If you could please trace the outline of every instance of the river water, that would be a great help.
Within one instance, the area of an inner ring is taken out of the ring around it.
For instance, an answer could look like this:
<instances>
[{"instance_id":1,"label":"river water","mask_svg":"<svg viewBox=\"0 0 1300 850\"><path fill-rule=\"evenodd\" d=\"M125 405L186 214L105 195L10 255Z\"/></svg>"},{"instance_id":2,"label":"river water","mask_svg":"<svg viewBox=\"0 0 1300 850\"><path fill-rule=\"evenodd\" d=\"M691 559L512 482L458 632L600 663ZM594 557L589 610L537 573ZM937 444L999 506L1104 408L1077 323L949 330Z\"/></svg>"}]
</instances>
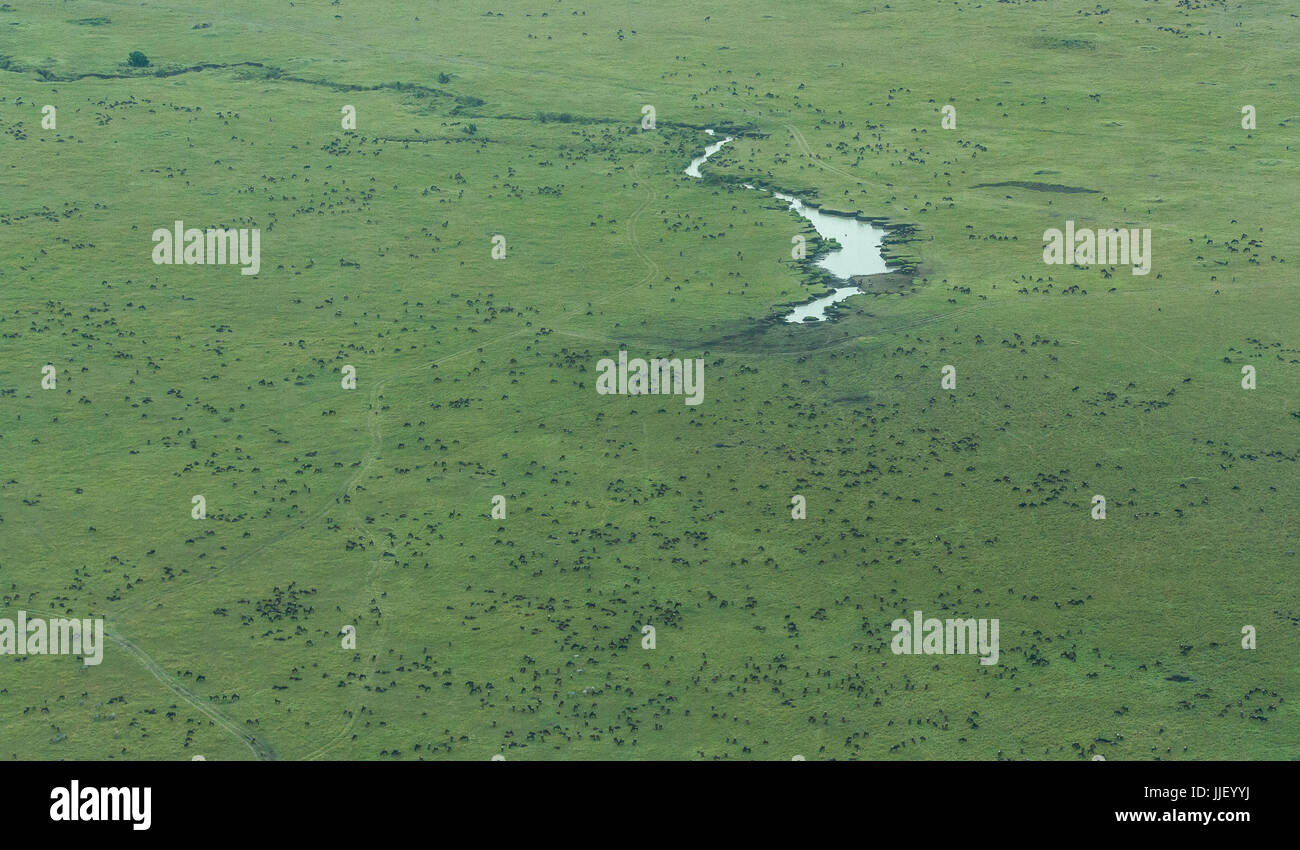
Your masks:
<instances>
[{"instance_id":1,"label":"river water","mask_svg":"<svg viewBox=\"0 0 1300 850\"><path fill-rule=\"evenodd\" d=\"M820 321L827 319L826 308L863 291L849 282L853 276L886 273L889 269L881 251L885 230L851 216L828 213L809 205L797 197L773 191L773 195L789 204L789 208L808 221L822 238L834 240L839 245L816 263L847 285L834 288L832 293L797 306L783 318L788 322L802 322L808 319ZM701 178L700 166L733 138L728 137L707 146L703 154L693 159L684 172L688 177ZM744 183L746 189L766 191ZM705 130L710 135L715 135L713 130Z\"/></svg>"}]
</instances>

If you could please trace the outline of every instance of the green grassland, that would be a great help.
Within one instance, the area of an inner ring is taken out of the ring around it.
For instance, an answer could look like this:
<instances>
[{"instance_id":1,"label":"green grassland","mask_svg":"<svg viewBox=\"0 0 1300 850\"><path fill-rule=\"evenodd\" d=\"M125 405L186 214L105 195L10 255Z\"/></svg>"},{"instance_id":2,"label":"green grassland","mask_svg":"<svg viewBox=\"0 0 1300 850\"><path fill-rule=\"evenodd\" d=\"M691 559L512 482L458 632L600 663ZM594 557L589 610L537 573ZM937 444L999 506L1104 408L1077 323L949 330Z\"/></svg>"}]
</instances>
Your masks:
<instances>
[{"instance_id":1,"label":"green grassland","mask_svg":"<svg viewBox=\"0 0 1300 850\"><path fill-rule=\"evenodd\" d=\"M1300 755L1300 525L1300 309L1295 298L1299 21L1290 2L820 2L617 3L553 2L27 2L10 0L0 15L0 611L103 618L110 635L100 667L62 656L0 657L0 756L6 759L522 759L1290 759ZM825 289L811 264L790 259L794 234L824 249L803 220L742 182L757 182L896 225L888 247L908 285L844 301L835 321L788 327L774 317ZM1151 227L1153 271L1043 265L1041 233L1070 219L1082 227ZM628 354L705 358L705 398L598 396L595 361ZM178 219L193 227L260 227L262 267L153 265L149 233ZM892 655L889 622L919 609L930 616L999 618L1001 657ZM735 134L696 180L681 175L709 126ZM807 520L790 518L791 495L807 497ZM942 105L957 107L957 130L940 129ZM57 390L39 388L44 364L58 368ZM1093 494L1107 496L1107 519L1089 517ZM1258 368L1258 389L1241 388L1241 366ZM939 388L945 364L957 367L957 390ZM205 495L207 519L190 519L192 495ZM41 128L42 105L57 106L57 129ZM342 106L356 106L357 130L341 129ZM1241 648L1242 626L1257 627L1258 649ZM340 387L342 366L356 366L357 390ZM506 496L507 519L489 517L494 494ZM641 649L642 625L657 627L657 648ZM345 624L357 626L357 649L340 648ZM642 105L656 107L656 129L641 130ZM1241 128L1244 104L1257 109L1258 129Z\"/></svg>"}]
</instances>

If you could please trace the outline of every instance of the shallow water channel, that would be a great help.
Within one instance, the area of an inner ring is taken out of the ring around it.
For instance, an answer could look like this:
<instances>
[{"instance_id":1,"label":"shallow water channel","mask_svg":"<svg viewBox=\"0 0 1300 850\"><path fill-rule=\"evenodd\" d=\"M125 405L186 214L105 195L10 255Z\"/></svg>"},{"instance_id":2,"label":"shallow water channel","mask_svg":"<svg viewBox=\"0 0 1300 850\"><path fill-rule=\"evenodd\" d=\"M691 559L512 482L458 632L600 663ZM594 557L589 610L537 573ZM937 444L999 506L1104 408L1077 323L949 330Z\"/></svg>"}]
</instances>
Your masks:
<instances>
[{"instance_id":1,"label":"shallow water channel","mask_svg":"<svg viewBox=\"0 0 1300 850\"><path fill-rule=\"evenodd\" d=\"M849 282L852 276L878 274L890 271L880 251L886 230L853 217L828 213L809 205L797 197L773 191L774 196L787 202L790 208L808 221L823 239L832 239L840 246L818 260L817 264L845 283L830 294L797 306L783 318L788 322L802 322L809 318L819 321L827 319L826 308L863 291ZM700 166L733 138L728 137L707 146L703 154L693 159L684 172L688 177L701 178ZM767 191L744 183L746 189ZM710 135L715 135L713 130L705 130Z\"/></svg>"}]
</instances>

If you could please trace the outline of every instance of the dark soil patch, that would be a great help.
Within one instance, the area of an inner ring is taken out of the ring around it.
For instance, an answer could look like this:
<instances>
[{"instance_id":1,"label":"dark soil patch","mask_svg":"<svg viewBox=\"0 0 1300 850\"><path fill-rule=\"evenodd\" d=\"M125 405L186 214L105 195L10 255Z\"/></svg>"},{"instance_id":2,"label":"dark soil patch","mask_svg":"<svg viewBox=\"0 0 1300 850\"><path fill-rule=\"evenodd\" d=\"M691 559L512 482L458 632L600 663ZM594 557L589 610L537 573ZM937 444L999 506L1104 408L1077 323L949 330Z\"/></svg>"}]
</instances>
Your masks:
<instances>
[{"instance_id":1,"label":"dark soil patch","mask_svg":"<svg viewBox=\"0 0 1300 850\"><path fill-rule=\"evenodd\" d=\"M977 184L971 188L1000 187L1015 187L1038 191L1065 193L1098 193L1098 190L1068 186L1060 184L1051 184L1039 182L1021 181L1005 181L1001 182Z\"/></svg>"},{"instance_id":2,"label":"dark soil patch","mask_svg":"<svg viewBox=\"0 0 1300 850\"><path fill-rule=\"evenodd\" d=\"M907 292L914 288L916 279L912 274L897 272L890 272L881 274L853 276L850 281L864 292L870 294L877 293L881 294Z\"/></svg>"}]
</instances>

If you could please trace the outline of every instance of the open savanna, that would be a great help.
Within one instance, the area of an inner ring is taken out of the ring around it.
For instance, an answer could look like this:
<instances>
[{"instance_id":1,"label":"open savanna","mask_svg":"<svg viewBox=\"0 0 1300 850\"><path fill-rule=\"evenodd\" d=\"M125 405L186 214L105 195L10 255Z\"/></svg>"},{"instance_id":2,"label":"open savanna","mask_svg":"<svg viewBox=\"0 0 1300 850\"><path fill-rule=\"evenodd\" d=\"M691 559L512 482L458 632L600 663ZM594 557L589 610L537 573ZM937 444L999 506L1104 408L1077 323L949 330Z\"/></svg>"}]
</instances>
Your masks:
<instances>
[{"instance_id":1,"label":"open savanna","mask_svg":"<svg viewBox=\"0 0 1300 850\"><path fill-rule=\"evenodd\" d=\"M100 667L70 656L0 656L0 755L7 759L645 759L1288 759L1300 754L1296 506L1300 497L1300 313L1295 302L1298 19L1287 2L940 2L693 3L74 2L0 6L0 615L104 617L109 637ZM807 224L747 181L887 222L904 285L848 299L831 322L788 326L778 316L825 289L812 263L790 258L793 235L825 250ZM704 402L596 394L596 360L628 354L705 359ZM1000 658L893 655L889 622L912 613L1000 619ZM1152 270L1044 265L1042 232L1075 225L1152 229ZM189 227L260 227L262 267L153 265L150 233L179 219ZM712 126L735 136L693 180L681 173ZM57 367L57 390L40 389L43 365ZM791 519L792 495L807 498L807 520ZM192 495L205 496L207 519L190 519ZM1257 368L1258 389L1242 389L1242 365ZM340 127L342 106L356 106L357 129ZM1089 516L1095 494L1107 497L1107 519ZM943 366L956 367L956 390L940 389ZM956 107L957 129L940 129L945 104ZM57 128L41 128L43 105L57 107ZM1241 648L1244 625L1256 627L1258 649ZM1245 104L1257 109L1257 130L1240 126ZM656 649L641 649L643 625L656 627ZM356 626L356 650L341 648L343 626ZM357 389L340 387L344 365L356 367Z\"/></svg>"}]
</instances>

